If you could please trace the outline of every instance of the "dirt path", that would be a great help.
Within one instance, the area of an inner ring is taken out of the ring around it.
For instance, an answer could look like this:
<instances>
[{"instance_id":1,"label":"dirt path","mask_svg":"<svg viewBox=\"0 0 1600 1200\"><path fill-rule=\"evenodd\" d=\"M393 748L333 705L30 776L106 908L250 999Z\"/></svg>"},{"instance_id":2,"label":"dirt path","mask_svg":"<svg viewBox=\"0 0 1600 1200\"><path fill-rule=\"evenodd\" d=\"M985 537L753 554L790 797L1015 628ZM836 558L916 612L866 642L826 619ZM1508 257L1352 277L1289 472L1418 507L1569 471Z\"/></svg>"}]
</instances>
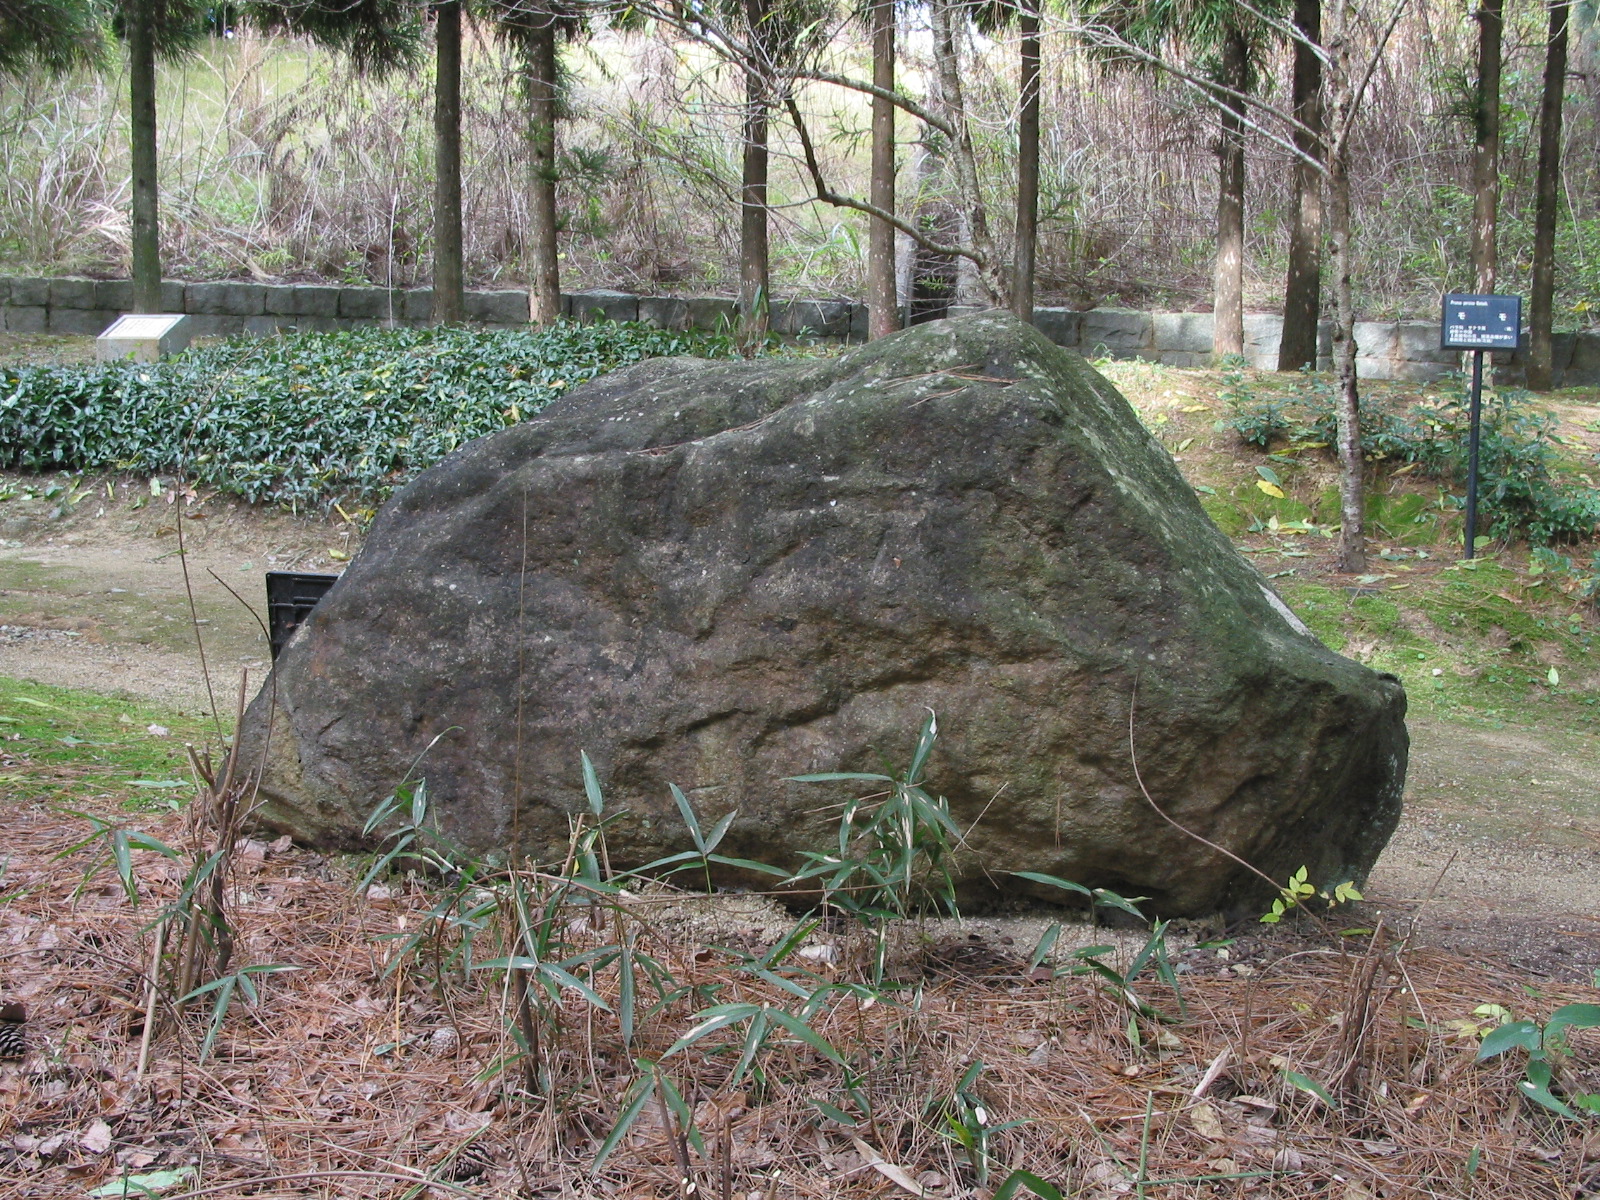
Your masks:
<instances>
[{"instance_id":1,"label":"dirt path","mask_svg":"<svg viewBox=\"0 0 1600 1200\"><path fill-rule=\"evenodd\" d=\"M268 645L259 620L265 615L264 574L270 570L339 571L340 558L355 552L356 539L348 524L254 511L229 501L151 492L122 482L101 481L52 496L44 496L49 480L0 475L0 493L19 492L0 504L0 674L108 693L124 693L183 711L209 713L210 703L196 643L196 618L217 703L229 711L243 670L258 678L268 666ZM184 554L179 554L176 513L183 511Z\"/></svg>"},{"instance_id":2,"label":"dirt path","mask_svg":"<svg viewBox=\"0 0 1600 1200\"><path fill-rule=\"evenodd\" d=\"M218 706L230 710L241 671L259 681L268 666L267 642L255 618L228 590L264 609L263 572L270 569L338 570L339 558L357 549L354 533L344 524L253 511L227 503L154 500L124 485L108 491L103 481L63 512L57 498L13 498L0 505L0 675L111 694L124 693L189 713L209 713L211 705L198 664L182 564L186 560ZM1412 749L1406 817L1373 873L1366 893L1375 906L1391 911L1422 912L1423 939L1435 944L1494 957L1532 973L1590 980L1600 965L1600 839L1600 734L1556 727L1493 728L1421 713L1411 718ZM203 518L184 523L186 554L178 557L173 515L179 503ZM1006 936L1000 925L983 936Z\"/></svg>"}]
</instances>

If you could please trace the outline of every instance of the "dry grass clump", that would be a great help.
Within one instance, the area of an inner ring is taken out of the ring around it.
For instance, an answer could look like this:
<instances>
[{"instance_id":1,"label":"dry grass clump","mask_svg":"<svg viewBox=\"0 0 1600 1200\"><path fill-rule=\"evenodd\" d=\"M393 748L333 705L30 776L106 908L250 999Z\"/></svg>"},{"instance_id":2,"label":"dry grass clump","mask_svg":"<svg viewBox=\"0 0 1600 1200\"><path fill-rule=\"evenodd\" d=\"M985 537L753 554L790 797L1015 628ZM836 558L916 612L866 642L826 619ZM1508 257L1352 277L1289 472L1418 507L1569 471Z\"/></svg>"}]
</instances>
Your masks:
<instances>
[{"instance_id":1,"label":"dry grass clump","mask_svg":"<svg viewBox=\"0 0 1600 1200\"><path fill-rule=\"evenodd\" d=\"M583 881L583 846L565 870L433 881L391 876L358 893L348 869L285 843L238 839L225 858L233 971L273 963L294 969L255 975L256 1003L240 990L213 1031L214 990L184 1006L150 982L158 915L190 886L188 860L129 850L138 905L79 817L14 801L6 808L8 865L0 895L0 1000L24 1002L30 1018L27 1057L0 1065L0 1197L78 1197L117 1178L193 1168L163 1196L544 1196L748 1198L987 1195L1019 1167L1078 1197L1575 1197L1600 1189L1598 1139L1521 1101L1516 1061L1474 1062L1485 1002L1536 1018L1577 995L1551 988L1534 994L1506 971L1396 944L1384 931L1337 945L1288 939L1280 956L1252 971L1200 948L1179 958L1181 995L1158 983L1134 989L1156 1017L1142 1017L1105 978L1031 967L1023 951L911 940L895 983L867 985L860 936L834 921L789 935L773 907L738 898L708 938L691 902L663 887L611 892ZM177 847L195 835L177 813L145 821L146 831ZM1596 1066L1596 1044L1574 1036L1579 1066ZM607 1147L624 1109L637 1115Z\"/></svg>"}]
</instances>

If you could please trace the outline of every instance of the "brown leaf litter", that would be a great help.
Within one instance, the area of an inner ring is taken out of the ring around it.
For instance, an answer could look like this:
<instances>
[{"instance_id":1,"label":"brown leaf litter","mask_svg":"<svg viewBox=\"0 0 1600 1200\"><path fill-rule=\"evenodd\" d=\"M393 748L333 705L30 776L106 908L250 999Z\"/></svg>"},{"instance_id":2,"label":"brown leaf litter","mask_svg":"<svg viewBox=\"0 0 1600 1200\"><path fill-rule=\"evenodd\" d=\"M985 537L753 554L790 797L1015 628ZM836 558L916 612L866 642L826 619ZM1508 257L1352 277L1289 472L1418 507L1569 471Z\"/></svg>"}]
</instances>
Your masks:
<instances>
[{"instance_id":1,"label":"brown leaf litter","mask_svg":"<svg viewBox=\"0 0 1600 1200\"><path fill-rule=\"evenodd\" d=\"M537 1094L527 1092L506 972L451 966L463 927L433 917L438 934L397 965L396 950L427 921L440 892L412 878L391 879L358 896L347 868L281 842L244 842L233 854L234 967L279 963L295 970L256 977L259 1003L235 996L209 1059L196 1063L212 999L196 1001L138 1071L153 917L183 876L155 853L135 852L141 904L131 907L120 883L77 817L19 802L5 806L7 867L0 890L0 999L27 1005L29 1050L23 1060L0 1064L0 1199L75 1197L120 1178L193 1167L164 1197L443 1197L768 1198L984 1197L1016 1167L1083 1199L1225 1197L1408 1200L1415 1197L1566 1198L1600 1194L1600 1139L1521 1100L1517 1056L1476 1063L1484 1003L1536 1018L1593 990L1546 987L1532 994L1509 969L1383 940L1289 941L1283 954L1244 976L1200 969L1211 950L1187 951L1180 996L1147 981L1141 993L1167 1020L1138 1020L1104 981L1030 970L1026 950L935 943L898 987L830 991L810 1024L848 1064L842 1067L796 1036L773 1037L750 1075L733 1083L743 1030L739 1025L661 1063L693 1114L696 1140L666 1103L649 1104L598 1174L591 1166L643 1061L658 1061L708 1005L742 1003L797 1010L799 998L747 965L782 935L771 908L736 898L712 934L670 914L705 902L648 890L607 914L576 906L560 918L569 953L605 943L625 923L634 950L662 964L664 997L638 969L639 1017L629 1046L616 1016L564 987L538 1039ZM859 982L851 935L821 930L788 980ZM958 1083L982 1060L965 1102L983 1112L989 1133L986 1182L954 1134ZM614 1011L620 1007L618 964L595 969L591 983ZM1573 1036L1581 1068L1600 1063L1594 1034ZM138 818L141 828L176 841L179 818ZM485 943L479 962L505 950Z\"/></svg>"}]
</instances>

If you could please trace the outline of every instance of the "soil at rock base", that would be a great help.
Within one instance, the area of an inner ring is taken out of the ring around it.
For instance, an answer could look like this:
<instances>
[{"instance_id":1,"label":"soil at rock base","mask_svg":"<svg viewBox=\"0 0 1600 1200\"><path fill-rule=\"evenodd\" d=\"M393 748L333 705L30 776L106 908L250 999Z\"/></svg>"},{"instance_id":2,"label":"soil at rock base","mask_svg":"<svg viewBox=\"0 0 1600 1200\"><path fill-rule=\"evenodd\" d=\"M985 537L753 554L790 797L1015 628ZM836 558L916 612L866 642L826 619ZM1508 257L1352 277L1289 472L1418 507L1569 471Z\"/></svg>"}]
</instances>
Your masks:
<instances>
[{"instance_id":1,"label":"soil at rock base","mask_svg":"<svg viewBox=\"0 0 1600 1200\"><path fill-rule=\"evenodd\" d=\"M89 480L75 504L17 495L0 507L0 675L108 694L125 694L191 715L233 710L239 681L247 672L252 690L268 668L267 644L255 614L264 612L263 572L271 568L334 572L359 546L359 534L346 523L260 511L217 498L151 496L142 481ZM1380 909L1393 928L1417 918L1416 940L1541 977L1590 982L1600 965L1600 805L1600 737L1581 729L1533 726L1493 729L1415 711L1410 720L1412 751L1405 819L1368 881L1366 906L1335 918L1342 925L1371 925ZM936 928L937 941L958 959L1027 952L1051 918L1017 912ZM1296 935L1256 927L1227 931L1241 939L1212 963L1217 970L1235 970ZM191 590L211 678L209 694L200 668L189 599ZM184 555L178 556L175 514L183 512ZM9 476L2 481L17 487L40 480ZM1194 936L1224 932L1194 926Z\"/></svg>"}]
</instances>

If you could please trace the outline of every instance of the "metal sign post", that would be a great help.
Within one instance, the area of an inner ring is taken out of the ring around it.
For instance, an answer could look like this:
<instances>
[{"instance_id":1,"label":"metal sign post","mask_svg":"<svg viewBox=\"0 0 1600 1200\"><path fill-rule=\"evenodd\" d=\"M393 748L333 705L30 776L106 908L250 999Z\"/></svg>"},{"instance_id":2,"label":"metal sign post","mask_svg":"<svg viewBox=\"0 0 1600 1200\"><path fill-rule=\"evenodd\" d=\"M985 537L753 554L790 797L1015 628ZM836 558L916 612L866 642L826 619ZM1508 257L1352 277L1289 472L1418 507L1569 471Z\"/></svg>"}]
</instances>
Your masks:
<instances>
[{"instance_id":1,"label":"metal sign post","mask_svg":"<svg viewBox=\"0 0 1600 1200\"><path fill-rule=\"evenodd\" d=\"M1483 355L1486 350L1518 350L1521 344L1520 314L1521 298L1517 296L1482 294L1466 295L1448 294L1444 296L1441 322L1441 348L1472 351L1473 356L1469 416L1468 472L1464 540L1465 558L1471 560L1475 555L1478 470Z\"/></svg>"}]
</instances>

